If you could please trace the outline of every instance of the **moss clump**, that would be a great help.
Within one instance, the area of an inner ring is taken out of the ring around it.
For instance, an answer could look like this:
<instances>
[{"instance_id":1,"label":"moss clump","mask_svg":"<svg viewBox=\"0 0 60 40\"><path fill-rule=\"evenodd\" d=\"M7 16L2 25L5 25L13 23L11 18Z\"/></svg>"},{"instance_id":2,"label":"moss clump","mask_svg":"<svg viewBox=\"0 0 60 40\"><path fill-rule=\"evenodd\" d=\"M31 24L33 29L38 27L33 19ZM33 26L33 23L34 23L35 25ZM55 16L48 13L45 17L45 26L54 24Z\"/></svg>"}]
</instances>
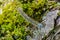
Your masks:
<instances>
[{"instance_id":1,"label":"moss clump","mask_svg":"<svg viewBox=\"0 0 60 40\"><path fill-rule=\"evenodd\" d=\"M25 21L26 20L22 18L20 14L19 14L15 8L16 8L17 4L14 2L12 2L10 3L3 8L3 12L4 13L0 14L0 40L3 40L1 39L6 40L25 40L26 38L27 33L26 28L26 27L29 23Z\"/></svg>"},{"instance_id":2,"label":"moss clump","mask_svg":"<svg viewBox=\"0 0 60 40\"><path fill-rule=\"evenodd\" d=\"M26 1L20 0L20 1L22 5L22 7L25 13L32 18L37 21L40 22L42 21L42 18L46 11L48 11L53 8L56 7L56 2L50 2L47 0L42 0L34 1L36 0L28 1L30 0Z\"/></svg>"},{"instance_id":3,"label":"moss clump","mask_svg":"<svg viewBox=\"0 0 60 40\"><path fill-rule=\"evenodd\" d=\"M30 34L29 33L29 29L28 32L26 27L29 25L30 27L29 23L30 22L28 22L17 12L16 7L20 7L23 8L24 12L26 12L27 16L28 15L35 20L39 21L40 23L42 20L42 18L46 11L48 11L52 8L56 6L55 4L57 4L55 2L50 4L50 2L49 4L47 0L37 0L39 1L31 0L23 1L25 0L19 0L19 3L18 0L16 0L8 4L4 7L2 7L3 11L2 15L1 13L0 16L0 40L26 40L26 35ZM53 7L53 5L54 5L54 6ZM51 6L52 6L52 7L51 8Z\"/></svg>"},{"instance_id":4,"label":"moss clump","mask_svg":"<svg viewBox=\"0 0 60 40\"><path fill-rule=\"evenodd\" d=\"M59 11L58 16L60 16L60 12Z\"/></svg>"}]
</instances>

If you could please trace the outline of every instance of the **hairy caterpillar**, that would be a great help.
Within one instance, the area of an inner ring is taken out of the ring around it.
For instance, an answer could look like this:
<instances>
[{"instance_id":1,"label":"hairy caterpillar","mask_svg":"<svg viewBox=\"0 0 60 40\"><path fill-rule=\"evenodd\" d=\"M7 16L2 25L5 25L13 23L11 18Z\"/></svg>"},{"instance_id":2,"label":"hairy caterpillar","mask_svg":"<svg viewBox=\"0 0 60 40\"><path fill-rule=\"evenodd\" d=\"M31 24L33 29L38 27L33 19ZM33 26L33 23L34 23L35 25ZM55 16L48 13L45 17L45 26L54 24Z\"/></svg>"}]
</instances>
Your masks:
<instances>
[{"instance_id":1,"label":"hairy caterpillar","mask_svg":"<svg viewBox=\"0 0 60 40\"><path fill-rule=\"evenodd\" d=\"M37 27L42 28L43 26L42 22L40 23L34 20L27 15L22 9L23 8L19 8L17 9L21 16L26 20Z\"/></svg>"}]
</instances>

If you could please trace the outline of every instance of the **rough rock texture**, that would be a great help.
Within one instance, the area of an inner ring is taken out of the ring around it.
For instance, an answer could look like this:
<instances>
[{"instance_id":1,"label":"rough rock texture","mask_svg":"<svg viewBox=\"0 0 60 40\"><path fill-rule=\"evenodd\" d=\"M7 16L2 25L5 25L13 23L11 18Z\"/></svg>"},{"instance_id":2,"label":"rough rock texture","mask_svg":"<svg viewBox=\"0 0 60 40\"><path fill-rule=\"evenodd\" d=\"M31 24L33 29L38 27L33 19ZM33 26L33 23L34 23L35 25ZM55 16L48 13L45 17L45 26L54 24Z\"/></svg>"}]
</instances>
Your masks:
<instances>
[{"instance_id":1,"label":"rough rock texture","mask_svg":"<svg viewBox=\"0 0 60 40\"><path fill-rule=\"evenodd\" d=\"M56 14L60 11L58 10L54 10L56 11L51 11L48 13L47 14L45 20L46 20L45 23L46 24L45 28L41 29L41 33L42 31L46 36L54 27L54 19L56 19L58 15ZM45 31L45 32L44 33L44 31Z\"/></svg>"},{"instance_id":2,"label":"rough rock texture","mask_svg":"<svg viewBox=\"0 0 60 40\"><path fill-rule=\"evenodd\" d=\"M59 16L56 21L57 26L59 26L60 24L60 16Z\"/></svg>"},{"instance_id":3,"label":"rough rock texture","mask_svg":"<svg viewBox=\"0 0 60 40\"><path fill-rule=\"evenodd\" d=\"M52 11L48 12L46 16L44 21L46 21L44 23L46 24L45 27L41 28L42 29L38 28L40 29L34 31L33 34L36 35L32 38L30 37L31 40L43 40L41 39L45 36L49 34L48 33L54 28L54 19L56 19L58 15L56 14L60 11L58 10L54 10L56 11ZM58 20L59 20L59 19L58 18ZM58 22L58 21L57 20L57 22Z\"/></svg>"},{"instance_id":4,"label":"rough rock texture","mask_svg":"<svg viewBox=\"0 0 60 40\"><path fill-rule=\"evenodd\" d=\"M43 40L60 40L60 16L56 16L58 17L55 19L55 25L53 26L55 26L51 33L50 32L46 39Z\"/></svg>"}]
</instances>

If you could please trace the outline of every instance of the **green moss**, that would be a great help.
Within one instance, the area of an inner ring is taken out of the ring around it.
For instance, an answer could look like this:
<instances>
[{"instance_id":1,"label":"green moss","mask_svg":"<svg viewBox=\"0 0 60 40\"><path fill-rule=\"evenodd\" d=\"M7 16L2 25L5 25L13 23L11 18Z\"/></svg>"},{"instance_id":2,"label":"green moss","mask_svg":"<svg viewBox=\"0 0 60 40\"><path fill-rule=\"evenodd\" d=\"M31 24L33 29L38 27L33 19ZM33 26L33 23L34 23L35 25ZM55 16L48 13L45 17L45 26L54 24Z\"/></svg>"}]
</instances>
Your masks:
<instances>
[{"instance_id":1,"label":"green moss","mask_svg":"<svg viewBox=\"0 0 60 40\"><path fill-rule=\"evenodd\" d=\"M29 25L28 22L27 23L23 17L21 17L21 16L17 11L16 9L15 9L17 5L16 4L15 2L11 2L11 3L7 5L3 8L3 12L4 13L0 14L0 29L1 27L0 32L0 40L3 36L4 38L4 40L11 40L16 39L17 40L18 39L25 40L27 33L26 29L26 25ZM7 36L6 37L6 35L7 35Z\"/></svg>"},{"instance_id":2,"label":"green moss","mask_svg":"<svg viewBox=\"0 0 60 40\"><path fill-rule=\"evenodd\" d=\"M35 20L41 22L42 20L42 18L46 11L51 11L49 10L55 7L56 7L56 2L49 2L46 0L37 0L39 1L32 0L32 2L28 1L26 3L23 1L25 3L20 2L22 3L22 7L24 11L25 13L26 11L26 14Z\"/></svg>"},{"instance_id":3,"label":"green moss","mask_svg":"<svg viewBox=\"0 0 60 40\"><path fill-rule=\"evenodd\" d=\"M0 6L2 3L3 2L0 2Z\"/></svg>"},{"instance_id":4,"label":"green moss","mask_svg":"<svg viewBox=\"0 0 60 40\"><path fill-rule=\"evenodd\" d=\"M58 16L60 16L60 12L59 11Z\"/></svg>"},{"instance_id":5,"label":"green moss","mask_svg":"<svg viewBox=\"0 0 60 40\"><path fill-rule=\"evenodd\" d=\"M12 2L8 4L4 7L2 7L3 11L2 15L1 13L0 16L0 39L5 38L2 40L15 40L13 39L18 40L26 40L26 35L30 34L30 32L31 31L27 30L27 26L29 25L29 21L28 23L17 11L16 8L19 7L23 8L24 12L29 16L35 20L39 21L40 23L42 20L42 18L46 11L49 11L51 8L52 5L52 8L56 7L56 3L54 2L55 3L51 3L46 0L37 0L39 1L31 0L26 1L20 0L18 1L20 2L16 1Z\"/></svg>"}]
</instances>

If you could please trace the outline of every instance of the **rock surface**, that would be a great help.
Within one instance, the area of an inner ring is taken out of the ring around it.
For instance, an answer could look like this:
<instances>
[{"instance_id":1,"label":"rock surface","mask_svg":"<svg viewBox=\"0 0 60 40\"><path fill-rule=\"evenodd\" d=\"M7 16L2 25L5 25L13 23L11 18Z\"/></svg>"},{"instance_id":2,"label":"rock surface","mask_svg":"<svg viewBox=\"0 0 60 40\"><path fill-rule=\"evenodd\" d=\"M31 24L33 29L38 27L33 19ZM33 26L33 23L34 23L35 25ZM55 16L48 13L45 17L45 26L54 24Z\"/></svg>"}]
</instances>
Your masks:
<instances>
[{"instance_id":1,"label":"rock surface","mask_svg":"<svg viewBox=\"0 0 60 40\"><path fill-rule=\"evenodd\" d=\"M54 10L56 11L52 11L48 13L47 13L46 17L46 21L45 24L46 22L45 31L46 36L54 27L54 19L56 19L58 15L56 14L60 11L58 10Z\"/></svg>"},{"instance_id":2,"label":"rock surface","mask_svg":"<svg viewBox=\"0 0 60 40\"><path fill-rule=\"evenodd\" d=\"M59 26L60 24L60 16L59 16L56 21L57 26Z\"/></svg>"},{"instance_id":3,"label":"rock surface","mask_svg":"<svg viewBox=\"0 0 60 40\"><path fill-rule=\"evenodd\" d=\"M46 21L44 23L46 24L45 27L42 28L34 31L33 34L36 35L32 38L29 39L33 40L42 40L42 39L45 35L49 35L48 34L54 27L54 19L56 19L58 15L57 15L59 11L60 10L54 10L56 11L52 11L48 12L44 21ZM59 17L58 22L60 19Z\"/></svg>"}]
</instances>

